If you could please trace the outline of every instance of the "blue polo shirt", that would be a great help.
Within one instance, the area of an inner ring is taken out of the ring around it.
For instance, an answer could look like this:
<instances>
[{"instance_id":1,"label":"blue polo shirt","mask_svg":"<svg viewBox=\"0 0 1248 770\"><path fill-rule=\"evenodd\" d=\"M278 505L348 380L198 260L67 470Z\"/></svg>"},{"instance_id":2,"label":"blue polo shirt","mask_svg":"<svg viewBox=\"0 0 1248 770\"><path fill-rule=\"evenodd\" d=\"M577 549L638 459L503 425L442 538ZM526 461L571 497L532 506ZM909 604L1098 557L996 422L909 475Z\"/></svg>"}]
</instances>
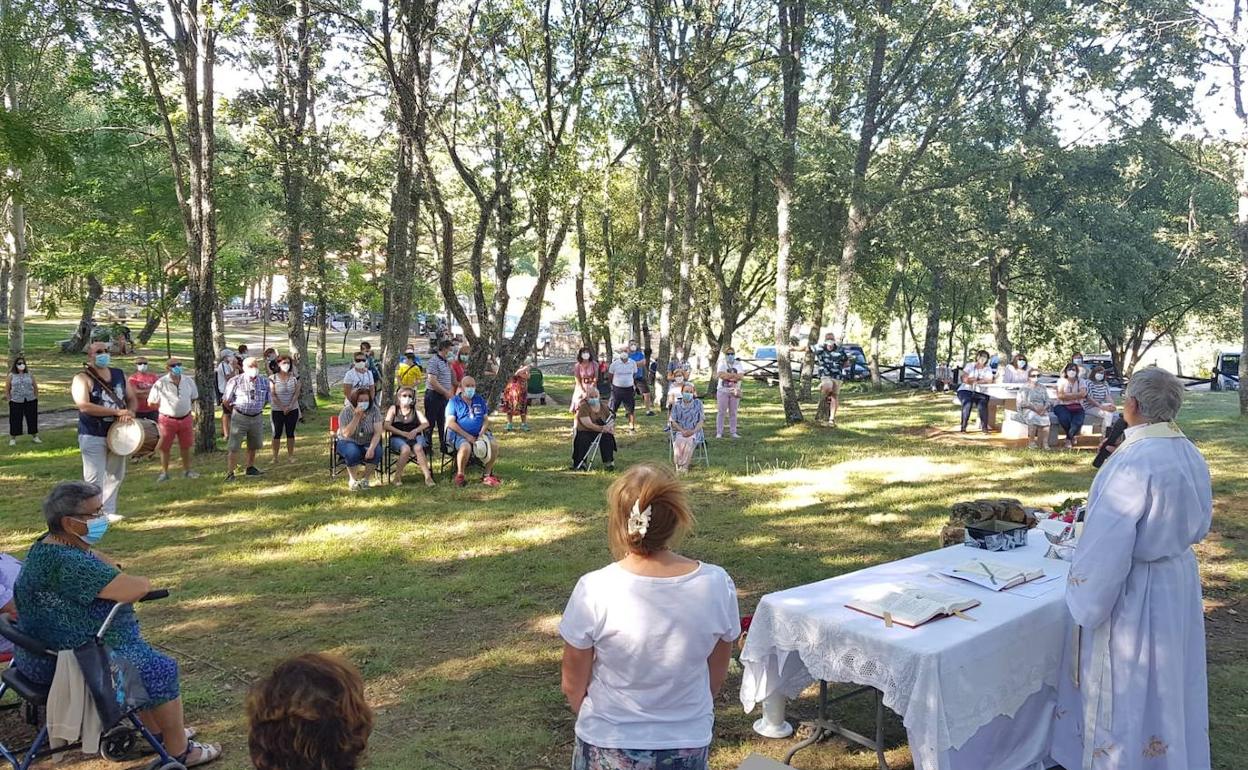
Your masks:
<instances>
[{"instance_id":1,"label":"blue polo shirt","mask_svg":"<svg viewBox=\"0 0 1248 770\"><path fill-rule=\"evenodd\" d=\"M464 401L462 395L456 395L449 403L447 409L447 416L453 416L461 429L474 436L479 435L490 410L486 401L481 395L475 395L470 403Z\"/></svg>"},{"instance_id":2,"label":"blue polo shirt","mask_svg":"<svg viewBox=\"0 0 1248 770\"><path fill-rule=\"evenodd\" d=\"M643 350L631 351L629 358L633 361L637 363L637 370L634 376L634 379L643 379L645 376L645 365L644 367L645 355Z\"/></svg>"}]
</instances>

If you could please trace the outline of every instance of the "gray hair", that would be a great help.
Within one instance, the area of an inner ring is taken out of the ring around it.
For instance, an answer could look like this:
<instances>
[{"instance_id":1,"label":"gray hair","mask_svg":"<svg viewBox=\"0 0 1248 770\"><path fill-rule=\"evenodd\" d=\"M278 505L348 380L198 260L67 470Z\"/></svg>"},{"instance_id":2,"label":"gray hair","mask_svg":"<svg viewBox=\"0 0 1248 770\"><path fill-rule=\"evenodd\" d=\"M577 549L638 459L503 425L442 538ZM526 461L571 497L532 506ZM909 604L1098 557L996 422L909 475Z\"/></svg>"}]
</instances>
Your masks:
<instances>
[{"instance_id":1,"label":"gray hair","mask_svg":"<svg viewBox=\"0 0 1248 770\"><path fill-rule=\"evenodd\" d=\"M102 494L101 489L96 485L83 481L64 481L57 484L46 497L42 505L42 509L50 532L63 531L62 518L80 515L81 503Z\"/></svg>"},{"instance_id":2,"label":"gray hair","mask_svg":"<svg viewBox=\"0 0 1248 770\"><path fill-rule=\"evenodd\" d=\"M1185 392L1185 387L1179 379L1169 372L1155 366L1151 366L1132 374L1126 389L1126 397L1135 399L1141 416L1148 422L1167 422L1175 419L1181 407Z\"/></svg>"}]
</instances>

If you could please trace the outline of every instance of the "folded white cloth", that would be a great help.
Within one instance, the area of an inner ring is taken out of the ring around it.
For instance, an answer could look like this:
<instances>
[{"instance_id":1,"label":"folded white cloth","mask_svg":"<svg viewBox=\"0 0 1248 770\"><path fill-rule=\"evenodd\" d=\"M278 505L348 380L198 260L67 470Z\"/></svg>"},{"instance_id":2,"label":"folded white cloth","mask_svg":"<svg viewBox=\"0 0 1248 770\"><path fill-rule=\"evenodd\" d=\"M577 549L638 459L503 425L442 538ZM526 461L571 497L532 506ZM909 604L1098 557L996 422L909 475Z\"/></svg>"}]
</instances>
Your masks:
<instances>
[{"instance_id":1,"label":"folded white cloth","mask_svg":"<svg viewBox=\"0 0 1248 770\"><path fill-rule=\"evenodd\" d=\"M58 653L56 666L47 706L47 722L50 744L53 749L82 740L81 752L85 754L98 754L102 727L100 717L87 687L84 676L72 650L63 650Z\"/></svg>"}]
</instances>

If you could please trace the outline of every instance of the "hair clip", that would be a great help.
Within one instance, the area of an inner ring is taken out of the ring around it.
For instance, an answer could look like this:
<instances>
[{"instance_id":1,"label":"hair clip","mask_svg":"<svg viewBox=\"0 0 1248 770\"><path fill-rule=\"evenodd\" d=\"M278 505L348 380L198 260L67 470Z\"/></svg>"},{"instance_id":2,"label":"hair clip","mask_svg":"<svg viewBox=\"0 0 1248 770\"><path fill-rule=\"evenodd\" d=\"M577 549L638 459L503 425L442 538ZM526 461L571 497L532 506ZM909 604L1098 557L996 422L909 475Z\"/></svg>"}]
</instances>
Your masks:
<instances>
[{"instance_id":1,"label":"hair clip","mask_svg":"<svg viewBox=\"0 0 1248 770\"><path fill-rule=\"evenodd\" d=\"M650 522L652 513L652 509L649 505L642 511L639 506L640 500L638 499L634 504L627 523L627 531L630 536L637 535L643 538L646 536Z\"/></svg>"}]
</instances>

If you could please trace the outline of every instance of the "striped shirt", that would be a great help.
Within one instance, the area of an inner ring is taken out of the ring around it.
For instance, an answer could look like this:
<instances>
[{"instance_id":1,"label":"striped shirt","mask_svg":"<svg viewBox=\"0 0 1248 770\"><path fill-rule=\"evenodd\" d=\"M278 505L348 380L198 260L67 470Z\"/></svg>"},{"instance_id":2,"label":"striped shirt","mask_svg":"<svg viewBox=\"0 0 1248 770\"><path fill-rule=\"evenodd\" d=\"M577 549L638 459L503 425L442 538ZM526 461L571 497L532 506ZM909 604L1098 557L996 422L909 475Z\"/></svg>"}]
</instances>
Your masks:
<instances>
[{"instance_id":1,"label":"striped shirt","mask_svg":"<svg viewBox=\"0 0 1248 770\"><path fill-rule=\"evenodd\" d=\"M292 398L298 382L298 376L291 372L284 379L279 373L271 378L272 388L272 402L275 408L285 411L291 411L297 408L297 404L292 403ZM284 406L279 407L279 403Z\"/></svg>"},{"instance_id":2,"label":"striped shirt","mask_svg":"<svg viewBox=\"0 0 1248 770\"><path fill-rule=\"evenodd\" d=\"M428 359L425 373L427 378L426 391L433 390L428 383L435 380L444 388L448 391L452 391L453 385L452 372L449 363L440 355L436 354Z\"/></svg>"},{"instance_id":3,"label":"striped shirt","mask_svg":"<svg viewBox=\"0 0 1248 770\"><path fill-rule=\"evenodd\" d=\"M223 400L231 403L235 410L245 415L258 415L270 401L270 385L268 379L262 376L250 377L245 374L241 374L228 381Z\"/></svg>"},{"instance_id":4,"label":"striped shirt","mask_svg":"<svg viewBox=\"0 0 1248 770\"><path fill-rule=\"evenodd\" d=\"M1112 398L1108 384L1104 382L1089 381L1086 383L1088 394L1084 406L1091 407L1097 407L1103 404L1112 402Z\"/></svg>"}]
</instances>

